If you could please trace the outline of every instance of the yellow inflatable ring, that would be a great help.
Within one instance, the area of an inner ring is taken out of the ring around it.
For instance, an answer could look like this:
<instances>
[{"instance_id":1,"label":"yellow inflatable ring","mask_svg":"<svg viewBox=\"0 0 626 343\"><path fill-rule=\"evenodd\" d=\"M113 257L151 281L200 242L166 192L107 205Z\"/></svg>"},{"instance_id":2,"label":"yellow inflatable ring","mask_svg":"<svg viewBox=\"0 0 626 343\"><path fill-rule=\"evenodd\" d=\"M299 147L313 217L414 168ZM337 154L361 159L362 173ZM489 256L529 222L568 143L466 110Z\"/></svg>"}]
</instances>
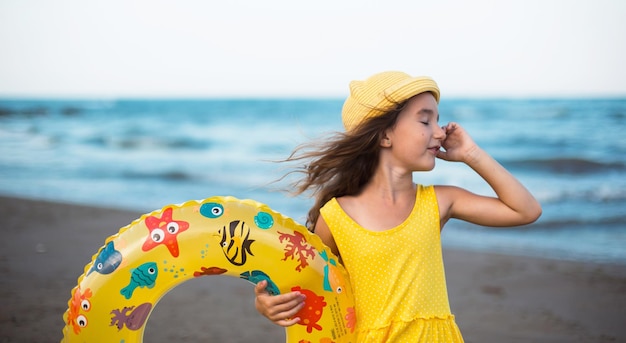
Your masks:
<instances>
[{"instance_id":1,"label":"yellow inflatable ring","mask_svg":"<svg viewBox=\"0 0 626 343\"><path fill-rule=\"evenodd\" d=\"M200 201L189 201L180 205L171 205L142 216L106 240L104 245L85 268L72 292L64 317L63 342L97 342L105 338L109 342L141 342L148 317L159 300L171 289L192 278L221 274L245 279L255 284L263 280L269 281L267 289L272 295L298 290L306 295L305 306L297 315L302 320L296 325L286 328L286 342L309 342L313 343L354 342L356 320L351 286L347 273L334 254L322 243L321 239L293 220L253 200L241 200L231 197L213 197Z\"/></svg>"}]
</instances>

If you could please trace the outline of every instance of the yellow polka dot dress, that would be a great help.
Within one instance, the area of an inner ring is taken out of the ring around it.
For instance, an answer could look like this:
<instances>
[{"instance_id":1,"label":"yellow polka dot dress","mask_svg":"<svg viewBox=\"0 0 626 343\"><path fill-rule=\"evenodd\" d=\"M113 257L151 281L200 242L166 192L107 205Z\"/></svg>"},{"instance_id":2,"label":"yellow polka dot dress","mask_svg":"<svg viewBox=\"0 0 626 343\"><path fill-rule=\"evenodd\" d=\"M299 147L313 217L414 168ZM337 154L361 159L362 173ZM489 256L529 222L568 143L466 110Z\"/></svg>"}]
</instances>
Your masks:
<instances>
[{"instance_id":1,"label":"yellow polka dot dress","mask_svg":"<svg viewBox=\"0 0 626 343\"><path fill-rule=\"evenodd\" d=\"M336 199L331 199L321 210L321 214L331 230L345 266L349 273L355 296L355 307L357 318L357 341L361 343L370 342L391 342L395 343L408 342L464 342L449 306L441 248L439 214L434 187L418 185L415 206L409 217L399 226L385 231L375 232L362 228L343 211Z\"/></svg>"}]
</instances>

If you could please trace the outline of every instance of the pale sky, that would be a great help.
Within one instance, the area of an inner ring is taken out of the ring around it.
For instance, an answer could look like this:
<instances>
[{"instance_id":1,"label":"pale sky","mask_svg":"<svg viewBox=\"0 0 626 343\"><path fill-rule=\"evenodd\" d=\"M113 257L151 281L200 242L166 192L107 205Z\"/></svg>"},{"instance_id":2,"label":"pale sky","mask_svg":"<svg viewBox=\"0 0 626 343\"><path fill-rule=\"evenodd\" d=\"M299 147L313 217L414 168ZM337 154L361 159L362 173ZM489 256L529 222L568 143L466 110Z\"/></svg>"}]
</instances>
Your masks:
<instances>
[{"instance_id":1,"label":"pale sky","mask_svg":"<svg viewBox=\"0 0 626 343\"><path fill-rule=\"evenodd\" d=\"M438 82L444 96L480 97L587 96L626 96L626 0L521 0L505 1L469 0L417 1L317 0L308 2L293 0L216 1L212 0L0 0L0 97L274 97L345 97L349 80L362 79L382 70L401 70L413 75L429 75Z\"/></svg>"}]
</instances>

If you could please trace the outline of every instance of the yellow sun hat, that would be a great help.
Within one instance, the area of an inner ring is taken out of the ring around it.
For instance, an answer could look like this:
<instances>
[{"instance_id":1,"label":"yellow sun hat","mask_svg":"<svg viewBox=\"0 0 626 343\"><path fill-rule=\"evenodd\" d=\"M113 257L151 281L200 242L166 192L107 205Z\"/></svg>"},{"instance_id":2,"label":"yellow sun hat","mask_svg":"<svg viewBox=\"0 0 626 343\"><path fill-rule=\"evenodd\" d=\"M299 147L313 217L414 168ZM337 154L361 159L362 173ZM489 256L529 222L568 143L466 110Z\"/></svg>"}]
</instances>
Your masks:
<instances>
[{"instance_id":1,"label":"yellow sun hat","mask_svg":"<svg viewBox=\"0 0 626 343\"><path fill-rule=\"evenodd\" d=\"M359 125L367 119L379 116L394 108L397 104L401 103L420 93L431 92L438 104L440 96L440 92L436 83L432 78L423 76L417 77L413 77L403 72L395 71L386 71L374 75L363 81L352 81L349 86L350 90L350 94L344 103L342 111L342 121L346 131L350 131Z\"/></svg>"}]
</instances>

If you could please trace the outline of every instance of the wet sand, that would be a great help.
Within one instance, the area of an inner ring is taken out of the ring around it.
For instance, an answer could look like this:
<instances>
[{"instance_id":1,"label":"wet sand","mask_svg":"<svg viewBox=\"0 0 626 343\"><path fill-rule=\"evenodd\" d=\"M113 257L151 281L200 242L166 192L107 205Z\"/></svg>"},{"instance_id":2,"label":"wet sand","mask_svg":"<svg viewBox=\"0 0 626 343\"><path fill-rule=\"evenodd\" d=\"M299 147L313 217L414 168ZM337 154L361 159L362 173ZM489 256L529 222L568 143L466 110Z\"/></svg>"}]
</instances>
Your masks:
<instances>
[{"instance_id":1,"label":"wet sand","mask_svg":"<svg viewBox=\"0 0 626 343\"><path fill-rule=\"evenodd\" d=\"M466 342L626 342L626 266L574 262L444 249L444 255L451 306ZM103 244L105 239L141 215L136 212L5 197L0 197L0 229L3 235L0 241L0 301L0 342L58 342L62 339L63 317L71 291L84 267ZM224 276L216 276L191 280L171 291L159 302L147 324L144 342L284 342L284 330L270 323L255 311L252 285L246 281Z\"/></svg>"}]
</instances>

